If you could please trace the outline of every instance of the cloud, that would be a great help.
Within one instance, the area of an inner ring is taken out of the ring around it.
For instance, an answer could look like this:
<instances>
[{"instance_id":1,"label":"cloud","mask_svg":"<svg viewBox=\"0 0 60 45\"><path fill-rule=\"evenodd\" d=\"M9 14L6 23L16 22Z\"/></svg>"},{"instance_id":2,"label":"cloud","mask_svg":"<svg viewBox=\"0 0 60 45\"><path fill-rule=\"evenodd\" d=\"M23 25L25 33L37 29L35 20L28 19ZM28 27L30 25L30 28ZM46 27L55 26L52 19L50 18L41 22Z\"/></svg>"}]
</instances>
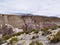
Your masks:
<instances>
[{"instance_id":1,"label":"cloud","mask_svg":"<svg viewBox=\"0 0 60 45\"><path fill-rule=\"evenodd\" d=\"M56 15L60 16L60 0L0 0L0 13L28 13L40 15L52 16L56 16Z\"/></svg>"}]
</instances>

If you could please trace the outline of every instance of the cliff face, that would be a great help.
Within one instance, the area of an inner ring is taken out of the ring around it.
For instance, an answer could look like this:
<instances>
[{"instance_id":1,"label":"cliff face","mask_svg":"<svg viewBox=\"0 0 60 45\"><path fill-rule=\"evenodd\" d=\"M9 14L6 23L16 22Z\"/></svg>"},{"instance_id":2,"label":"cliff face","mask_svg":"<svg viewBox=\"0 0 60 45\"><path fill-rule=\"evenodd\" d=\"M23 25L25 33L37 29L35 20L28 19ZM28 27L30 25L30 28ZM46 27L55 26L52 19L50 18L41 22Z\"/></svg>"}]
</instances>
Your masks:
<instances>
[{"instance_id":1,"label":"cliff face","mask_svg":"<svg viewBox=\"0 0 60 45\"><path fill-rule=\"evenodd\" d=\"M0 15L1 19L0 17L0 25L3 24L9 24L15 27L19 27L18 28L22 27L22 24L24 24L24 22L22 18L20 17L22 16L10 15Z\"/></svg>"},{"instance_id":2,"label":"cliff face","mask_svg":"<svg viewBox=\"0 0 60 45\"><path fill-rule=\"evenodd\" d=\"M31 16L33 15L29 16L24 16L14 15L2 14L0 16L0 26L2 24L6 24L7 23L15 27L22 28L25 30L29 30L38 29L45 27L50 27L60 25L60 18L53 17L49 17L39 16Z\"/></svg>"}]
</instances>

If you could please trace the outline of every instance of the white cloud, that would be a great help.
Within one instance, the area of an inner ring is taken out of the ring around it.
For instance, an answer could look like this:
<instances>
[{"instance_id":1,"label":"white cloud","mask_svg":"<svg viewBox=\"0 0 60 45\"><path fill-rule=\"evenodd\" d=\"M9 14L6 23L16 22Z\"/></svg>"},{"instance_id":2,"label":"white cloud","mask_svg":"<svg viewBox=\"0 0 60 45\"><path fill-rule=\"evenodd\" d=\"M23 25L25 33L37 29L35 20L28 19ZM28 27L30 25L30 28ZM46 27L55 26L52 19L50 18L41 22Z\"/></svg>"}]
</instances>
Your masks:
<instances>
[{"instance_id":1,"label":"white cloud","mask_svg":"<svg viewBox=\"0 0 60 45\"><path fill-rule=\"evenodd\" d=\"M60 0L0 0L0 13L29 13L43 15L52 16L56 16L56 15L60 16Z\"/></svg>"}]
</instances>

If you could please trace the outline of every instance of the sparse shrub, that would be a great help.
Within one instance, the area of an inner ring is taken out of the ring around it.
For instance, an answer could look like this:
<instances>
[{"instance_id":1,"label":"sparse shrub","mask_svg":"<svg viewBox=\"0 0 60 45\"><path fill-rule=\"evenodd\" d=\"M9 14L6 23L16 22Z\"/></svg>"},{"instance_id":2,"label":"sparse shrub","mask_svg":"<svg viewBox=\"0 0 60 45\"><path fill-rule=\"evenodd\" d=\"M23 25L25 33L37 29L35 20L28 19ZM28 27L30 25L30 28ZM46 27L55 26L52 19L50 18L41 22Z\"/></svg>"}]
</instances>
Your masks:
<instances>
[{"instance_id":1,"label":"sparse shrub","mask_svg":"<svg viewBox=\"0 0 60 45\"><path fill-rule=\"evenodd\" d=\"M20 32L12 34L12 36L18 36L22 34L24 34L24 32Z\"/></svg>"},{"instance_id":2,"label":"sparse shrub","mask_svg":"<svg viewBox=\"0 0 60 45\"><path fill-rule=\"evenodd\" d=\"M51 42L55 42L53 43L60 42L60 32L59 30L52 40L49 41Z\"/></svg>"},{"instance_id":3,"label":"sparse shrub","mask_svg":"<svg viewBox=\"0 0 60 45\"><path fill-rule=\"evenodd\" d=\"M35 36L33 36L32 39L35 39L40 37L37 35Z\"/></svg>"},{"instance_id":4,"label":"sparse shrub","mask_svg":"<svg viewBox=\"0 0 60 45\"><path fill-rule=\"evenodd\" d=\"M59 28L60 28L60 26L56 26Z\"/></svg>"},{"instance_id":5,"label":"sparse shrub","mask_svg":"<svg viewBox=\"0 0 60 45\"><path fill-rule=\"evenodd\" d=\"M33 41L29 44L32 45L44 45L39 41Z\"/></svg>"},{"instance_id":6,"label":"sparse shrub","mask_svg":"<svg viewBox=\"0 0 60 45\"><path fill-rule=\"evenodd\" d=\"M27 32L27 31L24 33L29 34L32 32L36 33L36 34L40 31L38 30L31 30L33 31L28 32L30 31Z\"/></svg>"},{"instance_id":7,"label":"sparse shrub","mask_svg":"<svg viewBox=\"0 0 60 45\"><path fill-rule=\"evenodd\" d=\"M60 41L60 37L59 36L55 36L50 42L54 42L55 43Z\"/></svg>"},{"instance_id":8,"label":"sparse shrub","mask_svg":"<svg viewBox=\"0 0 60 45\"><path fill-rule=\"evenodd\" d=\"M3 35L3 40L7 40L12 37L9 35L5 35L4 37Z\"/></svg>"},{"instance_id":9,"label":"sparse shrub","mask_svg":"<svg viewBox=\"0 0 60 45\"><path fill-rule=\"evenodd\" d=\"M50 32L48 28L45 28L41 30L43 31L42 35L46 35L51 34L51 30Z\"/></svg>"},{"instance_id":10,"label":"sparse shrub","mask_svg":"<svg viewBox=\"0 0 60 45\"><path fill-rule=\"evenodd\" d=\"M15 37L11 39L10 42L12 44L17 43L18 42L18 38L16 37Z\"/></svg>"},{"instance_id":11,"label":"sparse shrub","mask_svg":"<svg viewBox=\"0 0 60 45\"><path fill-rule=\"evenodd\" d=\"M55 26L50 29L54 30L58 28L59 27Z\"/></svg>"},{"instance_id":12,"label":"sparse shrub","mask_svg":"<svg viewBox=\"0 0 60 45\"><path fill-rule=\"evenodd\" d=\"M32 39L35 39L37 37L33 36Z\"/></svg>"},{"instance_id":13,"label":"sparse shrub","mask_svg":"<svg viewBox=\"0 0 60 45\"><path fill-rule=\"evenodd\" d=\"M39 31L40 30L36 30L33 32L37 34Z\"/></svg>"},{"instance_id":14,"label":"sparse shrub","mask_svg":"<svg viewBox=\"0 0 60 45\"><path fill-rule=\"evenodd\" d=\"M43 29L40 30L46 32L50 29L47 28L45 28Z\"/></svg>"},{"instance_id":15,"label":"sparse shrub","mask_svg":"<svg viewBox=\"0 0 60 45\"><path fill-rule=\"evenodd\" d=\"M37 41L36 40L36 45L43 45L41 42Z\"/></svg>"},{"instance_id":16,"label":"sparse shrub","mask_svg":"<svg viewBox=\"0 0 60 45\"><path fill-rule=\"evenodd\" d=\"M43 31L48 31L50 29L48 28L44 28Z\"/></svg>"},{"instance_id":17,"label":"sparse shrub","mask_svg":"<svg viewBox=\"0 0 60 45\"><path fill-rule=\"evenodd\" d=\"M12 36L19 36L17 35L19 34L16 33L12 34Z\"/></svg>"},{"instance_id":18,"label":"sparse shrub","mask_svg":"<svg viewBox=\"0 0 60 45\"><path fill-rule=\"evenodd\" d=\"M29 34L31 32L26 32L24 33Z\"/></svg>"},{"instance_id":19,"label":"sparse shrub","mask_svg":"<svg viewBox=\"0 0 60 45\"><path fill-rule=\"evenodd\" d=\"M31 45L35 45L33 40L30 44Z\"/></svg>"},{"instance_id":20,"label":"sparse shrub","mask_svg":"<svg viewBox=\"0 0 60 45\"><path fill-rule=\"evenodd\" d=\"M59 30L56 35L56 36L60 36L60 30Z\"/></svg>"},{"instance_id":21,"label":"sparse shrub","mask_svg":"<svg viewBox=\"0 0 60 45\"><path fill-rule=\"evenodd\" d=\"M39 34L39 30L33 30L33 32L37 34L38 32Z\"/></svg>"}]
</instances>

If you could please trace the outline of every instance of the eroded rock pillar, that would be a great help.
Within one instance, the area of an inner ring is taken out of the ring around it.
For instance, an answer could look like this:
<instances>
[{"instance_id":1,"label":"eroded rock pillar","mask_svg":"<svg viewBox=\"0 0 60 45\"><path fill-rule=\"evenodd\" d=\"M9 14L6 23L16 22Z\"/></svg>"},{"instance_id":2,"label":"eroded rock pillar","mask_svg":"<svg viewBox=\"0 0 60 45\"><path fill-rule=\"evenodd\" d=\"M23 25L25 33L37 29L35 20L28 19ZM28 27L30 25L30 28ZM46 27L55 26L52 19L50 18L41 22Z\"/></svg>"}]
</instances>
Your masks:
<instances>
[{"instance_id":1,"label":"eroded rock pillar","mask_svg":"<svg viewBox=\"0 0 60 45\"><path fill-rule=\"evenodd\" d=\"M3 15L3 22L4 24L8 24L8 19L7 15Z\"/></svg>"}]
</instances>

